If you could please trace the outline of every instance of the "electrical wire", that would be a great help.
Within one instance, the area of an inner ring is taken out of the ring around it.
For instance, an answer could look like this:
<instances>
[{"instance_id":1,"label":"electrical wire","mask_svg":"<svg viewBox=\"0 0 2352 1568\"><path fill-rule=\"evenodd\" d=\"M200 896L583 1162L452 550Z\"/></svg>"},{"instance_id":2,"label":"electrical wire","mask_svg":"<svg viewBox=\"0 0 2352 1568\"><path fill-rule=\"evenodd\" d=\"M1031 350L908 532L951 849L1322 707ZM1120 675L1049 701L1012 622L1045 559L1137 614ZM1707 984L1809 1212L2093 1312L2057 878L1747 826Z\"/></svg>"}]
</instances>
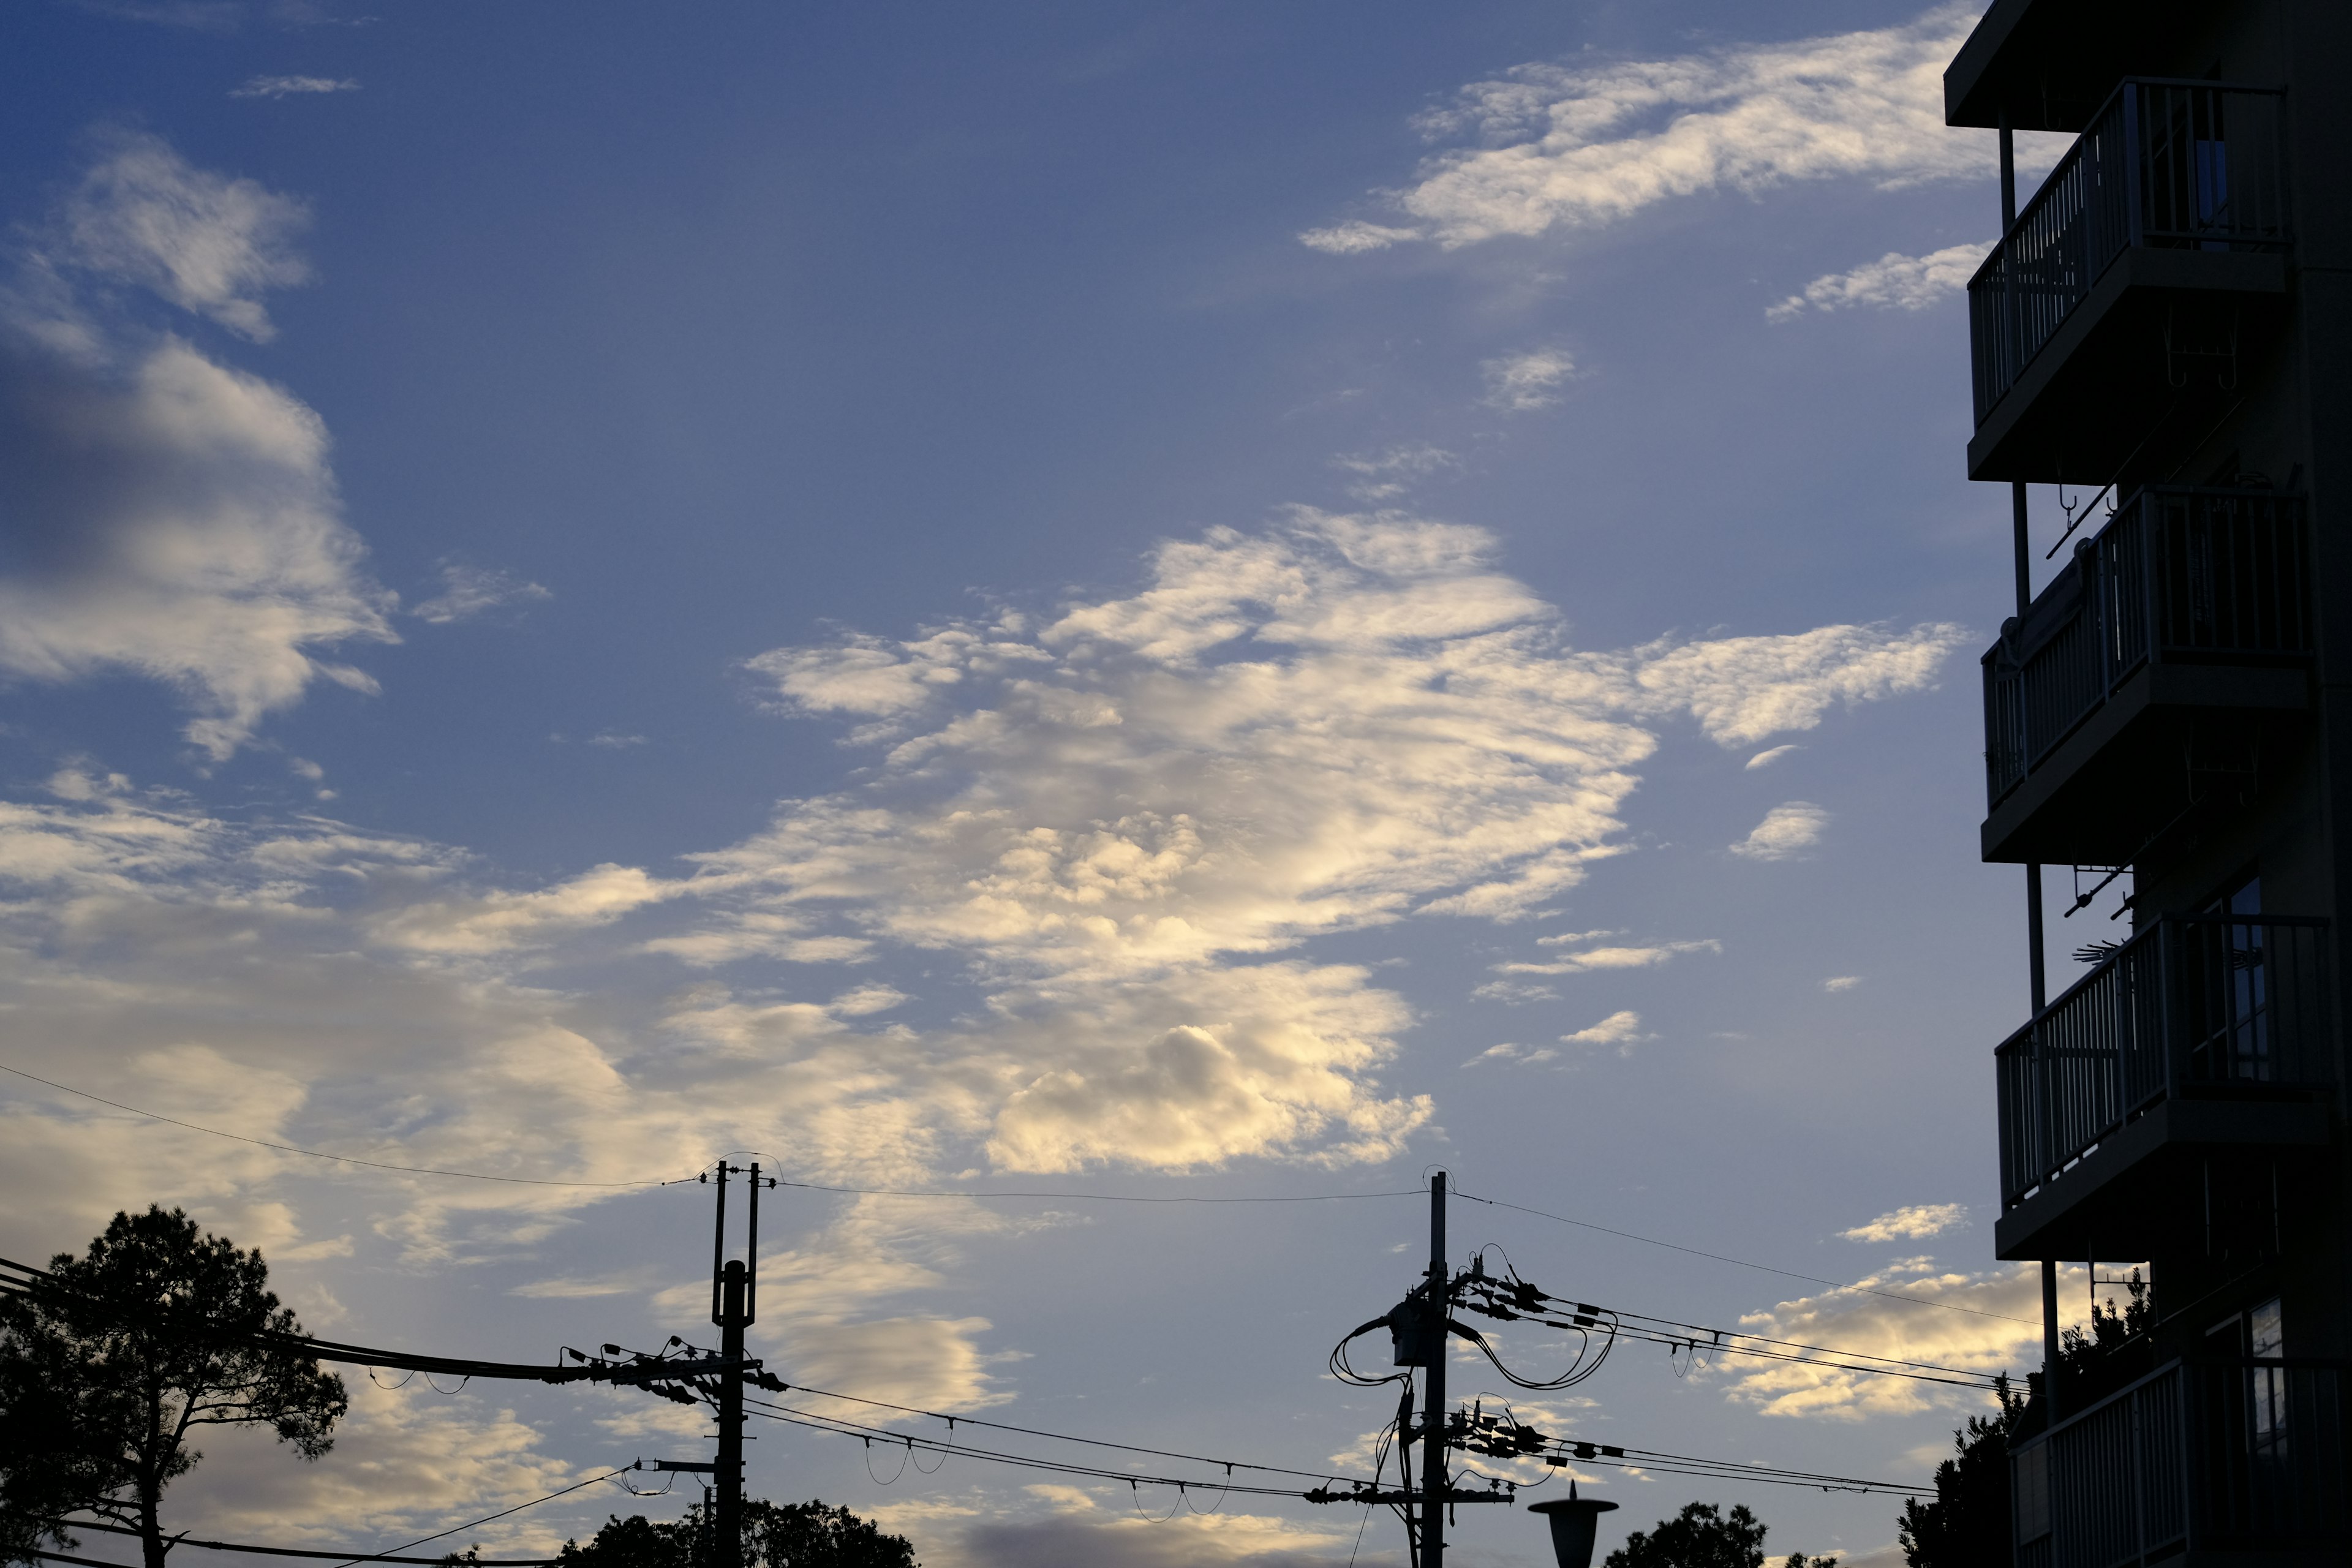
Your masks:
<instances>
[{"instance_id":1,"label":"electrical wire","mask_svg":"<svg viewBox=\"0 0 2352 1568\"><path fill-rule=\"evenodd\" d=\"M1505 1278L1484 1273L1482 1247L1469 1274L1454 1280L1455 1300L1468 1310L1507 1321L1525 1321L1588 1336L1591 1330L1605 1322L1612 1335L1658 1344L1688 1356L1695 1367L1706 1364L1704 1358L1720 1352L1990 1391L1996 1385L1996 1374L1912 1360L1786 1341L1740 1331L1716 1329L1637 1312L1574 1302L1537 1287L1517 1274L1505 1253ZM1537 1302L1549 1302L1570 1310L1566 1319L1534 1310ZM1521 1386L1531 1386L1496 1361L1496 1365Z\"/></svg>"},{"instance_id":2,"label":"electrical wire","mask_svg":"<svg viewBox=\"0 0 2352 1568\"><path fill-rule=\"evenodd\" d=\"M1588 1222L1503 1200L1472 1194L1456 1188L1450 1191L1454 1196L1638 1242L1711 1260L1844 1290L1927 1308L2039 1326L2039 1319L2031 1319L1891 1292L1780 1268Z\"/></svg>"},{"instance_id":3,"label":"electrical wire","mask_svg":"<svg viewBox=\"0 0 2352 1568\"><path fill-rule=\"evenodd\" d=\"M631 1466L618 1468L604 1475L593 1477L546 1495L447 1530L404 1543L394 1552L403 1552L494 1521L601 1482L612 1479L637 1467L634 1462ZM348 1558L336 1564L336 1568L352 1568L363 1562L382 1560L382 1554L363 1554Z\"/></svg>"},{"instance_id":4,"label":"electrical wire","mask_svg":"<svg viewBox=\"0 0 2352 1568\"><path fill-rule=\"evenodd\" d=\"M746 1395L747 1413L782 1423L862 1439L883 1437L948 1455L985 1459L1019 1468L1129 1483L1163 1485L1182 1489L1202 1486L1245 1495L1296 1498L1304 1495L1297 1490L1234 1482L1210 1482L1153 1475L1142 1475L1100 1467L997 1452L849 1423ZM1333 1478L1361 1485L1352 1478Z\"/></svg>"},{"instance_id":5,"label":"electrical wire","mask_svg":"<svg viewBox=\"0 0 2352 1568\"><path fill-rule=\"evenodd\" d=\"M201 1539L182 1535L171 1537L173 1549L184 1546L229 1552L328 1560L340 1558L344 1554L331 1551L274 1547ZM55 1521L75 1531L86 1530L123 1536L139 1537L143 1532L126 1526L90 1521L63 1520ZM551 1568L558 1559L480 1559L467 1568ZM445 1557L402 1557L375 1553L362 1561L439 1565ZM125 1565L110 1564L107 1568L125 1568Z\"/></svg>"},{"instance_id":6,"label":"electrical wire","mask_svg":"<svg viewBox=\"0 0 2352 1568\"><path fill-rule=\"evenodd\" d=\"M1328 1472L1305 1470L1163 1449L1022 1426L966 1415L951 1415L822 1389L804 1384L786 1384L786 1389L802 1394L830 1398L944 1421L952 1428L956 1425L979 1426L1005 1432L1224 1468L1228 1473L1239 1469L1320 1480L1349 1479Z\"/></svg>"}]
</instances>

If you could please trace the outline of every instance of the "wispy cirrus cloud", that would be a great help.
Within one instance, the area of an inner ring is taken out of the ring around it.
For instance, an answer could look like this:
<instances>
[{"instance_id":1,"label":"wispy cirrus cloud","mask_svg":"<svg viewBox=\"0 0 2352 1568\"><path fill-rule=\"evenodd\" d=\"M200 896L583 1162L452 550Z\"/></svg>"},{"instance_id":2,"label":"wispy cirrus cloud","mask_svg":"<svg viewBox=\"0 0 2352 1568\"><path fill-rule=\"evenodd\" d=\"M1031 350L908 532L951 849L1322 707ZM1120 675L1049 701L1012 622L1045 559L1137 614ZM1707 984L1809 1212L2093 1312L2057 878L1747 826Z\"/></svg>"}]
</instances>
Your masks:
<instances>
[{"instance_id":1,"label":"wispy cirrus cloud","mask_svg":"<svg viewBox=\"0 0 2352 1568\"><path fill-rule=\"evenodd\" d=\"M1418 482L1447 468L1459 467L1460 459L1455 454L1424 441L1395 444L1375 453L1341 455L1331 458L1331 465L1357 477L1348 486L1349 493L1360 500L1373 502L1391 500L1407 492Z\"/></svg>"},{"instance_id":2,"label":"wispy cirrus cloud","mask_svg":"<svg viewBox=\"0 0 2352 1568\"><path fill-rule=\"evenodd\" d=\"M1487 388L1485 405L1507 413L1532 412L1559 403L1558 388L1576 373L1573 358L1562 350L1546 348L1486 360L1481 366Z\"/></svg>"},{"instance_id":3,"label":"wispy cirrus cloud","mask_svg":"<svg viewBox=\"0 0 2352 1568\"><path fill-rule=\"evenodd\" d=\"M1824 275L1766 310L1767 320L1782 323L1810 311L1827 312L1856 308L1923 310L1963 290L1992 247L1989 242L1952 246L1916 258L1895 251L1846 272Z\"/></svg>"},{"instance_id":4,"label":"wispy cirrus cloud","mask_svg":"<svg viewBox=\"0 0 2352 1568\"><path fill-rule=\"evenodd\" d=\"M1952 131L1942 123L1941 72L1973 26L1980 7L1963 0L1889 26L1771 44L1743 45L1663 59L1588 64L1528 63L1461 89L1453 102L1423 115L1419 125L1433 142L1473 138L1480 144L1435 153L1405 187L1381 194L1390 221L1355 220L1305 232L1302 244L1346 256L1422 239L1451 249L1503 237L1598 229L1664 201L1720 190L1751 194L1794 182L1844 178L1887 186L1988 175L1994 157L1990 134Z\"/></svg>"},{"instance_id":5,"label":"wispy cirrus cloud","mask_svg":"<svg viewBox=\"0 0 2352 1568\"><path fill-rule=\"evenodd\" d=\"M473 617L503 606L547 600L554 596L547 587L507 571L479 566L462 562L442 562L437 570L439 592L412 606L410 615L436 626Z\"/></svg>"},{"instance_id":6,"label":"wispy cirrus cloud","mask_svg":"<svg viewBox=\"0 0 2352 1568\"><path fill-rule=\"evenodd\" d=\"M361 84L357 79L300 75L256 75L229 92L232 99L278 99L291 96L321 95L360 90Z\"/></svg>"}]
</instances>

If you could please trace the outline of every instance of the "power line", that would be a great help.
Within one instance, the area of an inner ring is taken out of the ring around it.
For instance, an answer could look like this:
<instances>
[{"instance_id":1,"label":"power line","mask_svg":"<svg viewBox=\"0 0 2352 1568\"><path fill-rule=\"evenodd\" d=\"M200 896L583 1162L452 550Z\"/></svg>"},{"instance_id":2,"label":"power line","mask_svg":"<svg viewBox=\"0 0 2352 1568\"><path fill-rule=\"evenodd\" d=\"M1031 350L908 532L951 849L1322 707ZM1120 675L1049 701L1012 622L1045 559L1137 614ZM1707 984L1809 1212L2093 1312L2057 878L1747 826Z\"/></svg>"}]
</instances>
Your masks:
<instances>
[{"instance_id":1,"label":"power line","mask_svg":"<svg viewBox=\"0 0 2352 1568\"><path fill-rule=\"evenodd\" d=\"M230 1552L315 1559L340 1559L345 1555L336 1552L237 1543L176 1535L171 1537L174 1550L182 1545ZM484 1559L472 1560L467 1568L551 1568L560 1559ZM74 1520L56 1521L73 1531L94 1531L116 1535L138 1537L143 1532L129 1527L96 1521ZM387 1554L370 1554L360 1561L437 1565L445 1562L445 1557L404 1557Z\"/></svg>"},{"instance_id":2,"label":"power line","mask_svg":"<svg viewBox=\"0 0 2352 1568\"><path fill-rule=\"evenodd\" d=\"M966 1415L955 1415L824 1390L803 1384L787 1384L788 1390L946 1421L951 1428L960 1424L1024 1435L1226 1468L1228 1473L1236 1468L1324 1480L1350 1479L1328 1472L1312 1471L1227 1459L1024 1427Z\"/></svg>"},{"instance_id":3,"label":"power line","mask_svg":"<svg viewBox=\"0 0 2352 1568\"><path fill-rule=\"evenodd\" d=\"M623 1467L492 1514L406 1543L394 1549L394 1552L401 1552L499 1520L604 1481L612 1479L636 1467ZM364 1554L343 1559L335 1568L354 1568L357 1563L383 1559L378 1555Z\"/></svg>"},{"instance_id":4,"label":"power line","mask_svg":"<svg viewBox=\"0 0 2352 1568\"><path fill-rule=\"evenodd\" d=\"M2012 1315L1927 1300L1780 1268L1618 1229L1498 1199L1479 1196L1457 1190L1455 1196L1723 1263L1899 1302L2040 1327L2039 1320L2021 1318Z\"/></svg>"},{"instance_id":5,"label":"power line","mask_svg":"<svg viewBox=\"0 0 2352 1568\"><path fill-rule=\"evenodd\" d=\"M1256 1496L1297 1498L1305 1495L1297 1490L1228 1481L1213 1481L1136 1474L1097 1466L1002 1453L854 1423L747 1396L747 1405L758 1407L752 1412L766 1418L845 1436L855 1436L870 1444L877 1440L952 1457L974 1458L1023 1468L1142 1485L1149 1484ZM1320 1478L1357 1483L1352 1478ZM1288 1472L1311 1477L1314 1472Z\"/></svg>"}]
</instances>

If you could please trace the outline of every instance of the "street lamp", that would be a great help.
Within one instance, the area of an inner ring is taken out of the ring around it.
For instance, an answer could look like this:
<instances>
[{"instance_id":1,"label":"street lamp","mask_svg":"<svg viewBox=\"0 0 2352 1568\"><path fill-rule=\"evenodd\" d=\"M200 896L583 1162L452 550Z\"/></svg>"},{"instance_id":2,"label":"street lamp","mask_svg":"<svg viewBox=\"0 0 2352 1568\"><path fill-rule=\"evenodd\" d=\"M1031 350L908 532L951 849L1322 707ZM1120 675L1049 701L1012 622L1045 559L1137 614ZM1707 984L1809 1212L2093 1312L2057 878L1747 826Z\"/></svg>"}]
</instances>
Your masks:
<instances>
[{"instance_id":1,"label":"street lamp","mask_svg":"<svg viewBox=\"0 0 2352 1568\"><path fill-rule=\"evenodd\" d=\"M1548 1517L1558 1568L1590 1568L1594 1552L1599 1515L1620 1506L1613 1501L1580 1499L1572 1479L1569 1498L1531 1504L1528 1511Z\"/></svg>"}]
</instances>

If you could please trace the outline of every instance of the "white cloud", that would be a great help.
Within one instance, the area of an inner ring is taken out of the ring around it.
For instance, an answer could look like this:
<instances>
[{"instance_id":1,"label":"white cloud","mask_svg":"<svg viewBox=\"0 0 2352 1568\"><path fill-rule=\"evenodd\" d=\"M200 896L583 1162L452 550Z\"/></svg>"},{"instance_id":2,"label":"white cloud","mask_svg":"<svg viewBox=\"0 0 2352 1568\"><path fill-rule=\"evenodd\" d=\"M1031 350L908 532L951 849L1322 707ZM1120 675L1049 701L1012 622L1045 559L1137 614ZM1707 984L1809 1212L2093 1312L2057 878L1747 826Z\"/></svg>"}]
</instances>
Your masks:
<instances>
[{"instance_id":1,"label":"white cloud","mask_svg":"<svg viewBox=\"0 0 2352 1568\"><path fill-rule=\"evenodd\" d=\"M67 281L76 272L139 284L256 338L268 335L258 289L300 277L300 264L282 244L300 208L252 184L192 170L153 137L117 138L37 251L20 254L16 286L0 291L0 501L16 536L18 568L0 581L0 669L22 679L64 682L114 669L170 684L194 711L186 737L216 761L234 753L269 713L292 706L318 679L373 691L368 675L319 656L340 643L395 640L385 617L392 600L367 577L362 542L343 521L322 421L285 389L218 363L179 337L145 334L84 309Z\"/></svg>"},{"instance_id":2,"label":"white cloud","mask_svg":"<svg viewBox=\"0 0 2352 1568\"><path fill-rule=\"evenodd\" d=\"M1756 753L1744 765L1746 771L1753 771L1769 766L1781 758L1802 748L1795 743L1785 743Z\"/></svg>"},{"instance_id":3,"label":"white cloud","mask_svg":"<svg viewBox=\"0 0 2352 1568\"><path fill-rule=\"evenodd\" d=\"M1863 976L1831 976L1822 981L1822 988L1825 993L1839 994L1854 989L1863 983Z\"/></svg>"},{"instance_id":4,"label":"white cloud","mask_svg":"<svg viewBox=\"0 0 2352 1568\"><path fill-rule=\"evenodd\" d=\"M481 614L502 605L550 599L553 595L546 587L502 570L482 568L462 563L446 562L439 567L440 593L415 605L409 613L432 624L446 624Z\"/></svg>"},{"instance_id":5,"label":"white cloud","mask_svg":"<svg viewBox=\"0 0 2352 1568\"><path fill-rule=\"evenodd\" d=\"M1359 221L1352 221L1337 226L1306 231L1298 236L1300 242L1307 247L1334 255L1358 254L1385 248L1402 241L1422 238L1421 229L1387 226Z\"/></svg>"},{"instance_id":6,"label":"white cloud","mask_svg":"<svg viewBox=\"0 0 2352 1568\"><path fill-rule=\"evenodd\" d=\"M1576 373L1573 360L1566 352L1556 349L1538 349L1484 361L1481 367L1488 388L1484 401L1487 406L1512 413L1528 412L1552 405L1559 401L1556 389Z\"/></svg>"},{"instance_id":7,"label":"white cloud","mask_svg":"<svg viewBox=\"0 0 2352 1568\"><path fill-rule=\"evenodd\" d=\"M194 168L158 136L118 132L103 139L103 155L69 195L60 217L53 260L119 282L133 283L252 340L266 341L275 333L259 300L264 290L308 282L310 269L291 241L310 222L305 205L247 179L236 179Z\"/></svg>"},{"instance_id":8,"label":"white cloud","mask_svg":"<svg viewBox=\"0 0 2352 1568\"><path fill-rule=\"evenodd\" d=\"M2040 1276L2037 1264L2004 1265L1980 1275L1942 1269L1927 1258L1902 1261L1856 1283L1741 1318L1743 1330L1780 1339L1984 1373L2008 1372L2021 1387L2025 1372L2041 1366ZM1947 1385L1792 1363L1755 1365L1731 1356L1717 1363L1730 1396L1772 1415L1855 1420L1941 1409L1990 1407L1990 1396ZM1871 1292L1885 1292L1962 1311L1921 1307ZM2061 1271L2073 1277L2074 1300L2083 1299L2080 1267Z\"/></svg>"},{"instance_id":9,"label":"white cloud","mask_svg":"<svg viewBox=\"0 0 2352 1568\"><path fill-rule=\"evenodd\" d=\"M1922 310L1963 289L1992 247L1990 242L1952 246L1917 258L1891 251L1878 260L1846 272L1818 277L1803 289L1767 310L1767 320L1780 323L1811 310L1824 312L1864 306L1883 309Z\"/></svg>"},{"instance_id":10,"label":"white cloud","mask_svg":"<svg viewBox=\"0 0 2352 1568\"><path fill-rule=\"evenodd\" d=\"M1654 967L1682 954L1693 952L1721 952L1721 942L1714 938L1640 945L1606 945L1562 954L1540 963L1513 962L1492 965L1495 972L1509 974L1555 975L1576 973Z\"/></svg>"},{"instance_id":11,"label":"white cloud","mask_svg":"<svg viewBox=\"0 0 2352 1568\"><path fill-rule=\"evenodd\" d=\"M1453 453L1425 442L1398 444L1370 455L1341 455L1331 459L1333 466L1358 476L1348 487L1349 495L1366 501L1381 501L1402 495L1419 481L1447 468L1459 467L1459 458Z\"/></svg>"},{"instance_id":12,"label":"white cloud","mask_svg":"<svg viewBox=\"0 0 2352 1568\"><path fill-rule=\"evenodd\" d=\"M361 85L356 79L296 75L256 75L228 94L232 98L281 98L292 95L317 95L358 90Z\"/></svg>"},{"instance_id":13,"label":"white cloud","mask_svg":"<svg viewBox=\"0 0 2352 1568\"><path fill-rule=\"evenodd\" d=\"M1559 993L1550 986L1532 983L1507 981L1494 981L1478 984L1471 994L1473 1000L1500 1002L1513 1005L1559 999Z\"/></svg>"},{"instance_id":14,"label":"white cloud","mask_svg":"<svg viewBox=\"0 0 2352 1568\"><path fill-rule=\"evenodd\" d=\"M1871 627L1586 654L1472 528L1301 510L1260 534L1224 530L1162 545L1132 591L1079 596L1037 626L1015 617L765 656L751 667L794 711L845 713L872 752L849 787L782 805L761 831L668 870L609 863L539 886L503 881L460 851L317 818L218 817L87 764L60 771L45 800L0 803L0 975L23 1068L73 1083L169 1082L166 1102L233 1131L376 1160L601 1181L670 1173L701 1150L771 1147L787 1124L794 1175L908 1186L970 1168L1056 1171L1110 1164L1175 1170L1271 1159L1328 1166L1394 1157L1433 1109L1382 1081L1413 1013L1374 969L1302 952L1314 938L1423 917L1512 921L1542 910L1598 859L1627 851L1625 812L1665 723L1741 736L1925 682L1932 658L1860 680L1918 635ZM952 1264L952 1240L1003 1235L1002 1219L856 1201L768 1276L793 1351L873 1383L894 1358L934 1369L933 1408L996 1396L990 1330L920 1310ZM0 1232L54 1231L61 1206L186 1200L279 1249L337 1238L277 1194L297 1157L123 1121L12 1100L0 1163L24 1162L18 1190L59 1195L0 1223ZM380 1193L378 1228L415 1261L508 1256L532 1247L590 1194L351 1174ZM1717 946L1586 931L1545 948L1538 974L1646 966ZM658 1002L603 984L613 965L654 953L701 968ZM872 960L874 979L817 973L800 995L776 964ZM866 656L842 682L837 647Z\"/></svg>"},{"instance_id":15,"label":"white cloud","mask_svg":"<svg viewBox=\"0 0 2352 1568\"><path fill-rule=\"evenodd\" d=\"M1532 63L1462 89L1454 103L1422 117L1422 130L1433 140L1474 136L1481 144L1435 153L1408 187L1385 195L1402 220L1393 226L1358 221L1307 232L1302 243L1343 255L1426 237L1451 249L1503 236L1598 228L1673 198L1718 191L1751 194L1799 180L1860 179L1888 188L1933 180L1989 177L1994 166L1991 133L1947 129L1942 117L1941 73L1974 25L1980 6L1960 0L1892 26L1652 60L1594 65ZM2025 137L2024 162L2033 165L2055 142Z\"/></svg>"},{"instance_id":16,"label":"white cloud","mask_svg":"<svg viewBox=\"0 0 2352 1568\"><path fill-rule=\"evenodd\" d=\"M1560 1037L1561 1044L1617 1047L1620 1055L1630 1055L1632 1045L1655 1037L1642 1034L1640 1014L1630 1010L1621 1010L1586 1028Z\"/></svg>"},{"instance_id":17,"label":"white cloud","mask_svg":"<svg viewBox=\"0 0 2352 1568\"><path fill-rule=\"evenodd\" d=\"M1909 1239L1922 1239L1967 1226L1969 1210L1960 1203L1906 1206L1881 1215L1865 1224L1839 1233L1842 1238L1853 1241L1875 1243Z\"/></svg>"},{"instance_id":18,"label":"white cloud","mask_svg":"<svg viewBox=\"0 0 2352 1568\"><path fill-rule=\"evenodd\" d=\"M1730 847L1731 853L1751 859L1771 861L1793 858L1820 842L1831 815L1820 806L1805 802L1790 802L1773 807L1743 841Z\"/></svg>"}]
</instances>

